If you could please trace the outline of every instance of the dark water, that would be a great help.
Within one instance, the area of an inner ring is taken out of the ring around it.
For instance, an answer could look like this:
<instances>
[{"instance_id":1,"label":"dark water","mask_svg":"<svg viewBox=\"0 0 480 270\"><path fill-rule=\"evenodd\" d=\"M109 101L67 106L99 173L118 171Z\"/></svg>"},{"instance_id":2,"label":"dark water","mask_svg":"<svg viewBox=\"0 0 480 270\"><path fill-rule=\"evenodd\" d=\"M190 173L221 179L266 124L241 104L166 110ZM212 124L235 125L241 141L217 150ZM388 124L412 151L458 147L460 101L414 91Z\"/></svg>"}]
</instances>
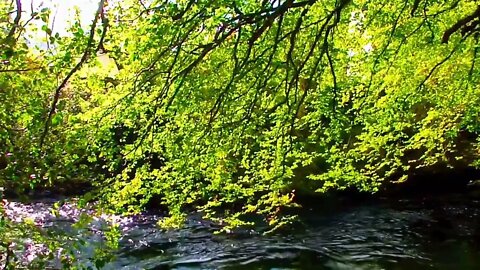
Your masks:
<instances>
[{"instance_id":1,"label":"dark water","mask_svg":"<svg viewBox=\"0 0 480 270\"><path fill-rule=\"evenodd\" d=\"M214 228L204 222L192 219L184 229L170 232L166 232L155 229L154 217L136 225L122 238L122 247L117 259L109 268L114 269L410 269L480 269L480 201L461 194L404 200L378 200L374 202L337 202L312 209L303 209L301 215L303 225L289 232L266 235L246 231L227 235L213 235Z\"/></svg>"},{"instance_id":2,"label":"dark water","mask_svg":"<svg viewBox=\"0 0 480 270\"><path fill-rule=\"evenodd\" d=\"M149 214L130 220L120 243L121 248L118 252L115 261L107 265L106 269L283 269L480 269L480 200L465 193L429 196L401 200L389 198L366 201L335 199L311 204L312 206L299 210L301 223L290 230L269 235L259 233L263 228L252 231L241 231L230 234L214 234L216 228L207 222L192 216L185 228L167 232L156 228L157 215ZM67 228L64 222L51 225L58 228ZM31 212L40 213L34 208ZM34 207L42 207L41 203Z\"/></svg>"}]
</instances>

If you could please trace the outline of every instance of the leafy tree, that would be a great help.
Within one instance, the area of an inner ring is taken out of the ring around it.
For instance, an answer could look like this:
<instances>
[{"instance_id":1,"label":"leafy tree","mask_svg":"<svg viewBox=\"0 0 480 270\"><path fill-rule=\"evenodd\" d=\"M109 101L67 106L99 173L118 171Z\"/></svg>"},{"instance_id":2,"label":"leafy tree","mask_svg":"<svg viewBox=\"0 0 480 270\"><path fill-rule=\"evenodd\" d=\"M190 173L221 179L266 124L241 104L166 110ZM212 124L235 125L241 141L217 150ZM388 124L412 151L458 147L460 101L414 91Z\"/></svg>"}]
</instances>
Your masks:
<instances>
[{"instance_id":1,"label":"leafy tree","mask_svg":"<svg viewBox=\"0 0 480 270\"><path fill-rule=\"evenodd\" d=\"M230 225L245 224L250 213L263 214L273 227L291 219L280 214L282 209L293 206L295 192L306 193L351 187L374 193L387 181L403 181L417 170L434 166L471 166L477 158L477 113L475 107L479 95L476 89L477 4L473 1L288 1L154 1L148 5L134 2L111 7L106 16L116 17L116 24L112 22L103 47L121 68L116 76L117 85L109 84L108 91L87 115L100 129L90 128L90 142L95 140L98 156L110 162L111 177L103 183L105 199L113 206L135 212L157 195L170 212L173 220L178 220L189 206L194 205L212 218L222 208Z\"/></svg>"},{"instance_id":2,"label":"leafy tree","mask_svg":"<svg viewBox=\"0 0 480 270\"><path fill-rule=\"evenodd\" d=\"M4 187L9 191L15 190L23 196L25 189L67 185L71 182L88 180L87 166L81 163L81 158L86 142L82 144L75 132L75 114L79 112L76 103L78 93L73 93L68 85L57 86L57 80L75 68L72 63L79 50L78 46L87 40L77 22L71 29L72 37L61 37L57 34L54 35L48 25L50 9L31 6L31 14L22 4L22 0L0 2L0 185L0 268L5 269L44 269L56 257L66 270L81 266L73 257L79 245L74 237L60 233L54 235L29 219L19 220L7 214L4 197ZM98 265L102 265L111 253L106 249L99 249L92 261ZM62 92L52 96L52 89L62 88ZM39 34L45 35L45 39L37 40ZM49 131L52 137L41 136ZM54 108L53 113L49 113L49 108ZM110 237L113 243L114 237L113 232Z\"/></svg>"},{"instance_id":3,"label":"leafy tree","mask_svg":"<svg viewBox=\"0 0 480 270\"><path fill-rule=\"evenodd\" d=\"M287 0L155 1L101 2L89 30L73 25L70 37L57 37L45 28L46 35L55 39L55 52L43 59L42 70L10 74L2 80L12 89L8 107L30 104L38 111L18 116L9 114L10 107L1 108L0 114L10 131L5 131L0 138L25 138L21 149L34 149L35 157L55 161L21 168L36 168L49 179L97 177L92 180L104 205L128 212L136 212L153 203L168 209L171 217L160 222L164 225L179 224L191 208L203 211L207 217L226 223L227 227L250 224L251 215L261 215L270 226L276 227L293 220L281 210L296 206L295 195L351 188L374 193L387 183L402 182L417 172L442 167L464 168L478 165L478 69L477 65L479 10L477 1L461 0L397 0L393 1L361 0L320 1L316 0ZM36 99L26 93L20 82L36 83L43 94ZM31 55L22 53L15 57L15 68L26 68ZM20 137L12 127L28 131ZM16 175L9 166L6 176Z\"/></svg>"}]
</instances>

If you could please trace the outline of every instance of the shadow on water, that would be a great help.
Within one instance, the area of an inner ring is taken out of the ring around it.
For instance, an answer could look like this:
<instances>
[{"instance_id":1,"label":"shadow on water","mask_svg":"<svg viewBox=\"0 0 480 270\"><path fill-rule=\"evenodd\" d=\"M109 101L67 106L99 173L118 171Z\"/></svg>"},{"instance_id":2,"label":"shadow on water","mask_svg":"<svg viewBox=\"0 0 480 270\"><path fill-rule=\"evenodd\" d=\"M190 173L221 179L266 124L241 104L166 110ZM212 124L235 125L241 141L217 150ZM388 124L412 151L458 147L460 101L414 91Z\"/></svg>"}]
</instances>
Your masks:
<instances>
[{"instance_id":1,"label":"shadow on water","mask_svg":"<svg viewBox=\"0 0 480 270\"><path fill-rule=\"evenodd\" d=\"M123 247L116 262L110 265L111 269L304 269L480 269L480 201L460 195L441 195L432 197L397 200L378 200L357 205L351 202L339 203L334 207L303 209L300 215L303 226L299 229L267 236L252 232L245 232L229 235L214 235L212 226L199 219L192 218L184 229L170 232L165 232L155 229L154 222L137 225L125 235L121 243Z\"/></svg>"}]
</instances>

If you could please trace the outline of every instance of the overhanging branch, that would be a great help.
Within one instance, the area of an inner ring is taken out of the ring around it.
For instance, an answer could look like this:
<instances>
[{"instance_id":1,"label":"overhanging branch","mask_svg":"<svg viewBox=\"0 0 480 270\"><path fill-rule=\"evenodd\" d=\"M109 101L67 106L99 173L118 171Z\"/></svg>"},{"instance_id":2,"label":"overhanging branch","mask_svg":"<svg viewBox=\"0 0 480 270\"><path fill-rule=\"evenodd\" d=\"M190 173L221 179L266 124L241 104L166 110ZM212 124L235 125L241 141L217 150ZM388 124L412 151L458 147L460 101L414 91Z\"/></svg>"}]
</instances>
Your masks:
<instances>
[{"instance_id":1,"label":"overhanging branch","mask_svg":"<svg viewBox=\"0 0 480 270\"><path fill-rule=\"evenodd\" d=\"M442 43L448 43L449 40L452 34L453 34L462 28L462 35L463 35L476 31L478 23L480 20L480 4L472 14L465 17L461 19L456 23L444 32L442 39Z\"/></svg>"},{"instance_id":2,"label":"overhanging branch","mask_svg":"<svg viewBox=\"0 0 480 270\"><path fill-rule=\"evenodd\" d=\"M77 64L71 69L67 75L56 89L54 95L53 101L51 106L44 126L44 130L40 138L40 149L44 145L45 139L48 134L52 118L55 113L56 107L60 97L61 92L67 84L69 80L83 65L88 59L91 54L91 51L94 44L95 31L99 17L103 14L106 0L100 0L96 13L91 26L87 46L81 58Z\"/></svg>"}]
</instances>

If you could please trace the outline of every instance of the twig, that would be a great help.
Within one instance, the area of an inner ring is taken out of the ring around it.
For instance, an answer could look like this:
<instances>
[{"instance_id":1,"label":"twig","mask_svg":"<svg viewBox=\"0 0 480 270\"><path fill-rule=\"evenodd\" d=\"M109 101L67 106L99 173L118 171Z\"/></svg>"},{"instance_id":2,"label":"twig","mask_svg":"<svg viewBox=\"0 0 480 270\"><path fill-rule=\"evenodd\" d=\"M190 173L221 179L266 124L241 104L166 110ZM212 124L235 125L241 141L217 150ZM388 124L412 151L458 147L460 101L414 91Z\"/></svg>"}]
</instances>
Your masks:
<instances>
[{"instance_id":1,"label":"twig","mask_svg":"<svg viewBox=\"0 0 480 270\"><path fill-rule=\"evenodd\" d=\"M42 69L42 67L33 67L35 68L15 69L0 69L0 73L15 72L25 72L29 71Z\"/></svg>"},{"instance_id":2,"label":"twig","mask_svg":"<svg viewBox=\"0 0 480 270\"><path fill-rule=\"evenodd\" d=\"M12 39L15 34L16 31L19 26L21 17L22 9L22 7L21 0L17 0L15 1L17 9L16 10L16 15L13 22L13 25L8 34L4 40L4 42L8 42Z\"/></svg>"}]
</instances>

